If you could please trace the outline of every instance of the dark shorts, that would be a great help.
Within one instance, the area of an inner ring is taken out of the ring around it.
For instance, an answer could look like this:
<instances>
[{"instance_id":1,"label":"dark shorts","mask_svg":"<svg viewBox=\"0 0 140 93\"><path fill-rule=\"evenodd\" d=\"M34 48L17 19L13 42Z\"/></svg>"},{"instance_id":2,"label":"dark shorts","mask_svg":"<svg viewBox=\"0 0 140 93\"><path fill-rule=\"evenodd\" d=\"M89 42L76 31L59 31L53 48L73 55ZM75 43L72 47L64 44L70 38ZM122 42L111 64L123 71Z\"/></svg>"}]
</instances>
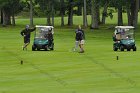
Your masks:
<instances>
[{"instance_id":1,"label":"dark shorts","mask_svg":"<svg viewBox=\"0 0 140 93\"><path fill-rule=\"evenodd\" d=\"M24 43L30 43L30 38L24 38Z\"/></svg>"},{"instance_id":2,"label":"dark shorts","mask_svg":"<svg viewBox=\"0 0 140 93\"><path fill-rule=\"evenodd\" d=\"M80 41L84 39L81 38L76 38L76 41Z\"/></svg>"}]
</instances>

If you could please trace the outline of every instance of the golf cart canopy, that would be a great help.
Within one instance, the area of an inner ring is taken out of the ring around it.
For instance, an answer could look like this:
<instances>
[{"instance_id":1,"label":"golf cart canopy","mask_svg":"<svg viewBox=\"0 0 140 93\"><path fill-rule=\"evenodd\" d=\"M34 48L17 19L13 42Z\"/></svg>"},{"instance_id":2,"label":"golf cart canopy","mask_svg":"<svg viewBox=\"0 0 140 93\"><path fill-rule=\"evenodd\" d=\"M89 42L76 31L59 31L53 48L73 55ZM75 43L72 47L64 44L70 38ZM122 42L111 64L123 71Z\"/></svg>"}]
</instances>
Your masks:
<instances>
[{"instance_id":1,"label":"golf cart canopy","mask_svg":"<svg viewBox=\"0 0 140 93\"><path fill-rule=\"evenodd\" d=\"M134 29L134 27L132 26L117 26L114 28L119 29L117 28L124 29Z\"/></svg>"},{"instance_id":2,"label":"golf cart canopy","mask_svg":"<svg viewBox=\"0 0 140 93\"><path fill-rule=\"evenodd\" d=\"M55 27L51 26L46 26L36 25L36 28L38 28L42 31L44 31L48 32L50 29L53 35L54 33L53 28Z\"/></svg>"},{"instance_id":3,"label":"golf cart canopy","mask_svg":"<svg viewBox=\"0 0 140 93\"><path fill-rule=\"evenodd\" d=\"M40 38L45 39L47 38L45 36L49 33L55 34L54 33L53 27L54 28L53 26L44 26L36 25L36 29L37 28L35 32L35 38L39 38L42 39Z\"/></svg>"},{"instance_id":4,"label":"golf cart canopy","mask_svg":"<svg viewBox=\"0 0 140 93\"><path fill-rule=\"evenodd\" d=\"M134 38L134 27L132 26L116 26L115 28L115 32L114 33L118 39L129 39L127 38L132 39Z\"/></svg>"},{"instance_id":5,"label":"golf cart canopy","mask_svg":"<svg viewBox=\"0 0 140 93\"><path fill-rule=\"evenodd\" d=\"M40 27L47 28L55 28L52 26L46 26L36 25L36 27Z\"/></svg>"}]
</instances>

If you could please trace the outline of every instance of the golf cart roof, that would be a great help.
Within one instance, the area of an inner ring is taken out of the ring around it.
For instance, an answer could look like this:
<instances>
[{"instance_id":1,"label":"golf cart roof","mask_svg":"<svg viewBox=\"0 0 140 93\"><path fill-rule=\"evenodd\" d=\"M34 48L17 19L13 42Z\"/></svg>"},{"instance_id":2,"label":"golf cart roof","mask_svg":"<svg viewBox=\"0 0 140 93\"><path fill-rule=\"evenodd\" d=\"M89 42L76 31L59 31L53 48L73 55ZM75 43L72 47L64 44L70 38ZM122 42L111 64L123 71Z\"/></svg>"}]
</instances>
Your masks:
<instances>
[{"instance_id":1,"label":"golf cart roof","mask_svg":"<svg viewBox=\"0 0 140 93\"><path fill-rule=\"evenodd\" d=\"M36 27L40 27L49 28L55 28L52 26L46 26L36 25Z\"/></svg>"},{"instance_id":2,"label":"golf cart roof","mask_svg":"<svg viewBox=\"0 0 140 93\"><path fill-rule=\"evenodd\" d=\"M119 29L117 28L128 29L134 29L134 27L132 26L117 26L114 28Z\"/></svg>"}]
</instances>

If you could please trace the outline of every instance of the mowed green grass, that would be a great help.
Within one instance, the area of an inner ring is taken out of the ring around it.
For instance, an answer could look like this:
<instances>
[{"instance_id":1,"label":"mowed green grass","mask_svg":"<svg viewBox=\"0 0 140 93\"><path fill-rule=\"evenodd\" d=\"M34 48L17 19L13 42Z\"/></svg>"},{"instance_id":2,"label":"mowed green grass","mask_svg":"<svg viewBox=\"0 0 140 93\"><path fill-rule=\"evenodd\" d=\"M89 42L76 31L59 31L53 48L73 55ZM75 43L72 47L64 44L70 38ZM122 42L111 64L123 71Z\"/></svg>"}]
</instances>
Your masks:
<instances>
[{"instance_id":1,"label":"mowed green grass","mask_svg":"<svg viewBox=\"0 0 140 93\"><path fill-rule=\"evenodd\" d=\"M32 34L31 43L28 47L28 51L22 51L23 39L20 35L20 32L23 28L26 23L27 22L20 19L18 22L22 26L0 28L0 93L139 93L140 83L140 59L139 61L140 51L139 47L140 45L140 33L138 28L136 31L136 42L138 50L135 52L132 51L128 52L127 51L121 52L119 51L115 53L112 49L112 43L113 45L112 37L113 29L108 29L107 25L103 26L99 30L95 30L85 29L86 38L85 49L85 53L81 54L77 52L73 52L71 51L74 46L75 28L66 28L56 27L54 37L55 47L55 51L31 51L31 48L33 40L33 32ZM21 59L24 62L21 66ZM116 59L117 56L119 56L119 60ZM39 22L35 22L39 24Z\"/></svg>"}]
</instances>

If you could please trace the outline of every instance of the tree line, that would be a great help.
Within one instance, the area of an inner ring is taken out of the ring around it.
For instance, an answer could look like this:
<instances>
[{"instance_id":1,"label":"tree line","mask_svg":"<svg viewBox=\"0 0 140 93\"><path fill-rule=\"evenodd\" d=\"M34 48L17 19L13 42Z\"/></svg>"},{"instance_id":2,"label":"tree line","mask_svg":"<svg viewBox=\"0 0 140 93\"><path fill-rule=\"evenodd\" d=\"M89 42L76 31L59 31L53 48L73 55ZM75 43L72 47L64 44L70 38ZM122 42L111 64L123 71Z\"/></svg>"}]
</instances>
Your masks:
<instances>
[{"instance_id":1,"label":"tree line","mask_svg":"<svg viewBox=\"0 0 140 93\"><path fill-rule=\"evenodd\" d=\"M33 15L38 13L35 9L37 6L39 10L43 12L46 17L47 21L46 20L46 25L55 25L54 22L55 19L54 18L57 13L61 18L61 26L63 26L66 24L64 20L65 15L66 16L68 17L68 21L67 25L72 26L73 24L73 17L74 15L83 16L83 26L85 27L89 26L92 28L99 28L99 25L102 24L106 24L106 17L114 18L113 17L113 10L109 10L110 7L113 7L117 12L118 17L118 21L116 25L124 25L123 20L123 12L125 12L127 13L128 25L130 25L136 27L137 27L138 21L138 14L140 7L140 1L138 0L0 0L0 16L1 16L0 20L0 24L4 26L9 25L14 25L16 24L15 17L18 13L23 12L25 8L30 10L30 25L33 25ZM91 15L91 24L87 24L87 15ZM101 13L101 9L102 7L102 11Z\"/></svg>"}]
</instances>

